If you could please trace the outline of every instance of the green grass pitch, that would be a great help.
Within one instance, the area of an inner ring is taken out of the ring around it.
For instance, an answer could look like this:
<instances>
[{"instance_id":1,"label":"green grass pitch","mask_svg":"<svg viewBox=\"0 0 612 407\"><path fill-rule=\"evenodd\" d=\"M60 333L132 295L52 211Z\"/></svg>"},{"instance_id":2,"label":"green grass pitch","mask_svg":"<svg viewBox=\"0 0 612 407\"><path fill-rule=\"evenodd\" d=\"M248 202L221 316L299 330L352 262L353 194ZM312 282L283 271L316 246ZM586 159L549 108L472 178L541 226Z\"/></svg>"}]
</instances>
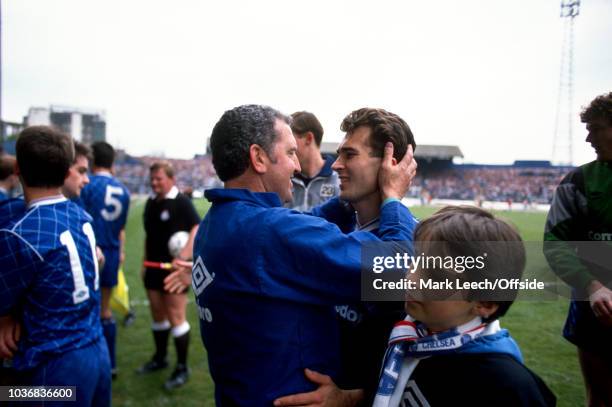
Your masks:
<instances>
[{"instance_id":1,"label":"green grass pitch","mask_svg":"<svg viewBox=\"0 0 612 407\"><path fill-rule=\"evenodd\" d=\"M161 406L170 405L193 406L214 406L214 389L208 370L206 354L199 335L199 326L192 294L190 294L191 302L188 306L188 319L192 327L189 362L192 373L190 381L183 388L169 392L163 389L163 383L170 374L175 358L174 348L171 340L168 348L171 367L160 372L142 376L136 374L134 370L152 356L154 347L150 327L150 316L148 307L145 302L146 296L140 277L144 236L142 221L144 201L134 202L131 208L127 226L126 261L124 269L130 289L130 297L137 315L136 322L125 329L120 323L122 317L118 316L117 357L119 376L113 383L113 406ZM566 299L546 302L516 302L502 321L502 326L508 328L521 347L527 365L542 377L557 396L560 406L584 405L584 391L575 349L560 336L568 305ZM529 212L499 212L498 214L516 225L527 242L541 240L546 214ZM411 209L418 218L425 218L435 211L431 208L416 207ZM204 214L209 204L203 200L195 200L199 213Z\"/></svg>"}]
</instances>

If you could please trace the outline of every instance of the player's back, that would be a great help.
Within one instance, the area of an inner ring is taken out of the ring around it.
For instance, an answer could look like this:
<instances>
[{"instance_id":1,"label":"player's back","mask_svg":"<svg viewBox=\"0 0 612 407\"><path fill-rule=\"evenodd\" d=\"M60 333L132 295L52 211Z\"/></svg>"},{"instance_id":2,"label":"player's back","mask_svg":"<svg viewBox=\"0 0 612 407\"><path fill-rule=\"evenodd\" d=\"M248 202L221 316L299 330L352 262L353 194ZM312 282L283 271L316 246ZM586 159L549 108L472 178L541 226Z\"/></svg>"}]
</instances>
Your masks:
<instances>
[{"instance_id":1,"label":"player's back","mask_svg":"<svg viewBox=\"0 0 612 407\"><path fill-rule=\"evenodd\" d=\"M6 314L18 308L23 316L23 336L13 362L17 368L29 368L34 367L49 356L84 347L97 340L101 334L99 315L100 300L99 296L97 263L95 259L95 239L90 217L77 205L60 196L37 201L29 207L23 216L12 219L7 224L2 226L1 235L3 246L0 256L0 296L4 299L0 305L0 314Z\"/></svg>"},{"instance_id":2,"label":"player's back","mask_svg":"<svg viewBox=\"0 0 612 407\"><path fill-rule=\"evenodd\" d=\"M80 199L83 207L94 219L93 225L98 245L103 248L118 248L120 244L119 241L119 233L125 226L130 200L129 192L123 184L109 173L105 172L98 172L90 177L90 183L83 188Z\"/></svg>"}]
</instances>

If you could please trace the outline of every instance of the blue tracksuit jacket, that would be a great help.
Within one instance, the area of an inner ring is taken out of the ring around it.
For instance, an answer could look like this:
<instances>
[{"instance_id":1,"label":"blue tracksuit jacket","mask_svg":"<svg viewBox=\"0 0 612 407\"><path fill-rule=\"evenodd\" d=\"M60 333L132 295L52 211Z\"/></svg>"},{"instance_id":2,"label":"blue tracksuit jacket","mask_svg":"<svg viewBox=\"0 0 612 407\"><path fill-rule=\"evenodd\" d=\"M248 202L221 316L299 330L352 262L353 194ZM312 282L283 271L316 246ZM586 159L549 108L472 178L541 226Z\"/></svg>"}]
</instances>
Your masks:
<instances>
[{"instance_id":1,"label":"blue tracksuit jacket","mask_svg":"<svg viewBox=\"0 0 612 407\"><path fill-rule=\"evenodd\" d=\"M398 202L389 202L381 208L378 235L363 231L348 233L354 227L354 218L335 197L309 215L282 207L277 193L255 193L240 189L216 189L206 191L206 197L213 203L198 231L194 247L193 283L200 320L201 335L208 354L209 368L215 384L216 405L269 406L278 396L314 390L315 386L304 377L304 368L309 368L336 378L339 372L338 325L333 305L360 301L361 243L367 241L411 241L416 221L407 208Z\"/></svg>"}]
</instances>

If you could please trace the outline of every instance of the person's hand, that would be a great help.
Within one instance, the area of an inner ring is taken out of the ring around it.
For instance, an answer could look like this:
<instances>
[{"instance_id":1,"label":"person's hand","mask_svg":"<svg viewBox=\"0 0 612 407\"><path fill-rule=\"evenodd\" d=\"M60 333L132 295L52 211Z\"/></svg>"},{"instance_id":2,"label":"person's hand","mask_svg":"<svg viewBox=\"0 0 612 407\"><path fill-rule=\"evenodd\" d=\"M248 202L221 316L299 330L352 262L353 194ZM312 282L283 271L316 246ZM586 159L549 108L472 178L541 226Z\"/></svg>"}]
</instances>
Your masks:
<instances>
[{"instance_id":1,"label":"person's hand","mask_svg":"<svg viewBox=\"0 0 612 407\"><path fill-rule=\"evenodd\" d=\"M104 268L105 262L105 257L100 247L98 246L96 246L96 259L98 263L99 270L101 270Z\"/></svg>"},{"instance_id":2,"label":"person's hand","mask_svg":"<svg viewBox=\"0 0 612 407\"><path fill-rule=\"evenodd\" d=\"M11 358L13 354L18 348L17 344L20 338L21 330L21 326L18 322L14 320L12 316L9 315L0 317L0 358Z\"/></svg>"},{"instance_id":3,"label":"person's hand","mask_svg":"<svg viewBox=\"0 0 612 407\"><path fill-rule=\"evenodd\" d=\"M387 142L384 149L384 154L378 176L378 182L382 200L389 198L393 198L400 199L404 197L408 191L412 180L416 176L417 164L413 157L413 150L411 145L409 145L405 155L400 162L394 162L396 161L393 157L393 143Z\"/></svg>"},{"instance_id":4,"label":"person's hand","mask_svg":"<svg viewBox=\"0 0 612 407\"><path fill-rule=\"evenodd\" d=\"M319 385L317 390L310 392L290 395L279 398L274 401L274 406L304 406L351 407L356 406L358 402L362 400L363 396L363 391L359 389L357 390L343 390L337 387L330 376L318 373L309 369L305 369L305 376L314 383Z\"/></svg>"},{"instance_id":5,"label":"person's hand","mask_svg":"<svg viewBox=\"0 0 612 407\"><path fill-rule=\"evenodd\" d=\"M164 289L169 292L174 294L183 293L187 287L191 286L191 275L193 264L193 262L185 261L178 259L173 259L172 265L174 269L164 280Z\"/></svg>"},{"instance_id":6,"label":"person's hand","mask_svg":"<svg viewBox=\"0 0 612 407\"><path fill-rule=\"evenodd\" d=\"M595 315L601 323L608 326L612 326L612 291L598 281L595 280L590 283L587 289L589 296L590 305Z\"/></svg>"}]
</instances>

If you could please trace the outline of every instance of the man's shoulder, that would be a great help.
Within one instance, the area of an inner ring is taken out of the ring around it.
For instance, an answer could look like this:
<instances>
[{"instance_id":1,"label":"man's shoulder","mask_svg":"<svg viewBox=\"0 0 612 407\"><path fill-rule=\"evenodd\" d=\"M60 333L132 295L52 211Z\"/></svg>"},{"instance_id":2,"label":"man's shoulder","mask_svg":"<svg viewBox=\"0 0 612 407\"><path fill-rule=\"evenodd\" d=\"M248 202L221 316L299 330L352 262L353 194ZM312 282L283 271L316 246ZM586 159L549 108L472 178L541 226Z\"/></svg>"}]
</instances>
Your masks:
<instances>
[{"instance_id":1,"label":"man's shoulder","mask_svg":"<svg viewBox=\"0 0 612 407\"><path fill-rule=\"evenodd\" d=\"M589 167L592 163L587 164L574 168L563 177L559 185L564 185L571 184L577 187L582 187L584 184L584 169Z\"/></svg>"},{"instance_id":2,"label":"man's shoulder","mask_svg":"<svg viewBox=\"0 0 612 407\"><path fill-rule=\"evenodd\" d=\"M181 193L180 193L173 199L169 200L165 200L169 206L173 208L178 214L183 215L190 215L194 212L197 212L194 204L191 198Z\"/></svg>"},{"instance_id":3,"label":"man's shoulder","mask_svg":"<svg viewBox=\"0 0 612 407\"><path fill-rule=\"evenodd\" d=\"M32 242L28 237L23 235L14 229L0 228L0 267L10 270L21 270L25 267L29 267L29 264L33 261L44 261L43 253L41 255L41 248L36 241Z\"/></svg>"},{"instance_id":4,"label":"man's shoulder","mask_svg":"<svg viewBox=\"0 0 612 407\"><path fill-rule=\"evenodd\" d=\"M441 366L446 366L446 370L461 371L465 372L466 376L478 377L487 382L493 383L497 382L509 384L520 385L525 382L532 382L534 379L534 374L523 364L514 357L508 354L502 353L456 353L444 355L434 356L423 361L421 366L419 366L419 371L433 372Z\"/></svg>"},{"instance_id":5,"label":"man's shoulder","mask_svg":"<svg viewBox=\"0 0 612 407\"><path fill-rule=\"evenodd\" d=\"M435 356L421 361L415 370L414 379L419 386L429 394L436 392L433 387L427 388L433 383L440 382L435 380L442 372L446 372L446 377L441 379L450 387L454 387L458 389L468 389L476 385L483 391L479 393L482 398L491 399L499 398L504 406L520 401L529 403L533 401L537 405L547 405L554 400L554 396L540 377L535 374L523 364L510 355L502 353L459 353L455 354ZM451 382L446 381L452 376ZM478 396L474 399L478 402Z\"/></svg>"},{"instance_id":6,"label":"man's shoulder","mask_svg":"<svg viewBox=\"0 0 612 407\"><path fill-rule=\"evenodd\" d=\"M112 185L118 187L122 188L124 191L125 192L129 194L129 190L128 189L125 185L120 179L113 175L114 176L106 177L108 178L107 182Z\"/></svg>"},{"instance_id":7,"label":"man's shoulder","mask_svg":"<svg viewBox=\"0 0 612 407\"><path fill-rule=\"evenodd\" d=\"M25 214L26 210L26 206L25 201L21 198L13 198L0 202L0 227L7 227L11 221L13 221L21 217Z\"/></svg>"},{"instance_id":8,"label":"man's shoulder","mask_svg":"<svg viewBox=\"0 0 612 407\"><path fill-rule=\"evenodd\" d=\"M176 202L180 202L182 204L193 204L192 199L188 197L188 196L181 192L180 191L174 199Z\"/></svg>"},{"instance_id":9,"label":"man's shoulder","mask_svg":"<svg viewBox=\"0 0 612 407\"><path fill-rule=\"evenodd\" d=\"M581 172L588 189L594 189L602 191L611 191L612 183L612 162L609 162L596 160L580 167Z\"/></svg>"},{"instance_id":10,"label":"man's shoulder","mask_svg":"<svg viewBox=\"0 0 612 407\"><path fill-rule=\"evenodd\" d=\"M90 183L84 187L87 188L92 188L99 189L109 185L115 186L123 188L127 190L125 186L116 176L108 174L97 174L95 173L90 176Z\"/></svg>"},{"instance_id":11,"label":"man's shoulder","mask_svg":"<svg viewBox=\"0 0 612 407\"><path fill-rule=\"evenodd\" d=\"M96 189L102 186L105 186L111 179L111 177L99 175L100 174L93 173L89 178L89 184L84 187L84 189Z\"/></svg>"},{"instance_id":12,"label":"man's shoulder","mask_svg":"<svg viewBox=\"0 0 612 407\"><path fill-rule=\"evenodd\" d=\"M68 221L72 218L70 208L66 201L60 204L36 206L28 209L21 217L14 219L11 223L11 232L19 241L43 256L46 251L53 249L57 244L57 237L64 231L69 229L69 225Z\"/></svg>"},{"instance_id":13,"label":"man's shoulder","mask_svg":"<svg viewBox=\"0 0 612 407\"><path fill-rule=\"evenodd\" d=\"M575 168L565 175L560 183L560 187L568 188L568 187L585 195L587 190L592 188L594 186L608 185L610 178L612 175L612 166L604 162L595 160Z\"/></svg>"},{"instance_id":14,"label":"man's shoulder","mask_svg":"<svg viewBox=\"0 0 612 407\"><path fill-rule=\"evenodd\" d=\"M36 205L26 210L21 223L26 224L36 224L41 230L51 228L55 225L74 224L78 223L91 222L92 218L83 208L76 203L69 200L64 200L56 203L43 205Z\"/></svg>"},{"instance_id":15,"label":"man's shoulder","mask_svg":"<svg viewBox=\"0 0 612 407\"><path fill-rule=\"evenodd\" d=\"M105 193L105 180L100 176L93 174L89 177L89 183L85 185L81 191L80 198L84 203L86 203L92 200L96 200Z\"/></svg>"},{"instance_id":16,"label":"man's shoulder","mask_svg":"<svg viewBox=\"0 0 612 407\"><path fill-rule=\"evenodd\" d=\"M289 226L294 226L298 224L321 221L318 217L306 215L296 210L283 207L268 207L255 204L250 201L226 201L213 204L204 219L210 219L221 220L225 223L229 219L239 220L243 227L254 228L262 228L283 230Z\"/></svg>"},{"instance_id":17,"label":"man's shoulder","mask_svg":"<svg viewBox=\"0 0 612 407\"><path fill-rule=\"evenodd\" d=\"M66 204L67 209L71 217L73 217L77 220L82 223L88 222L92 222L93 220L92 216L81 206L77 203L72 201L67 201Z\"/></svg>"},{"instance_id":18,"label":"man's shoulder","mask_svg":"<svg viewBox=\"0 0 612 407\"><path fill-rule=\"evenodd\" d=\"M323 238L321 234L338 228L335 224L329 222L322 217L307 214L294 209L278 207L272 208L260 208L256 215L257 222L264 225L268 230L273 231L279 235L284 236L289 236L293 239L300 239L311 240L315 243L318 238Z\"/></svg>"}]
</instances>

